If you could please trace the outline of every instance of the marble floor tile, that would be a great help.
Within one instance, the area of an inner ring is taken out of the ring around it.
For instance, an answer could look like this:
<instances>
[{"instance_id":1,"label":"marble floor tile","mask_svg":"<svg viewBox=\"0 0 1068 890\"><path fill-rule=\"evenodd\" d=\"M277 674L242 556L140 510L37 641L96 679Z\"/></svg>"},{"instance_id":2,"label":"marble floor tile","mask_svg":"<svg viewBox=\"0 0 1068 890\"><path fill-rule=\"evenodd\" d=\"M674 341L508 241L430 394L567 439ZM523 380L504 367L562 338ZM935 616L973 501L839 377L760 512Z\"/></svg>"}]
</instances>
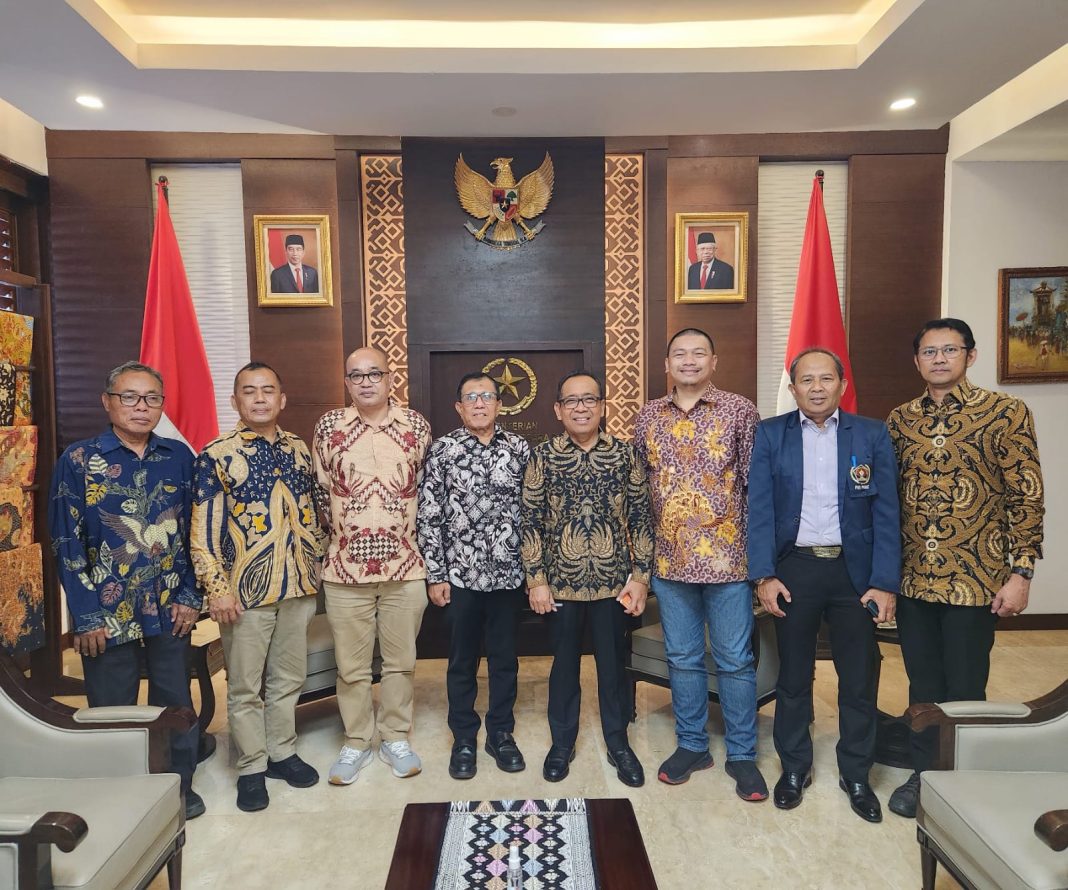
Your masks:
<instances>
[{"instance_id":1,"label":"marble floor tile","mask_svg":"<svg viewBox=\"0 0 1068 890\"><path fill-rule=\"evenodd\" d=\"M219 744L216 754L199 768L193 783L206 800L207 814L188 824L183 883L186 888L276 888L285 886L374 890L384 885L403 808L407 803L464 799L551 797L626 797L632 801L658 884L664 890L710 887L745 890L914 890L920 882L915 825L886 811L887 798L908 772L876 764L870 780L884 807L885 821L873 826L854 816L837 784L837 682L831 662L816 665L813 783L798 809L783 813L768 802L754 804L738 799L724 770L723 725L718 709L711 707L709 725L715 768L696 774L683 786L671 787L656 781L657 766L676 748L669 690L650 684L638 684L636 721L630 728L630 741L646 769L647 783L637 790L621 785L608 762L598 720L595 671L591 657L582 661L583 698L576 757L569 778L555 785L542 780L540 765L551 741L545 716L550 658L522 659L515 735L528 763L526 771L514 774L502 773L480 746L477 776L461 783L446 774L452 739L447 727L443 660L419 661L415 678L416 723L410 741L423 760L423 773L400 781L376 758L350 787L331 787L324 778L344 738L334 698L304 705L298 710L299 753L322 773L323 780L311 789L296 789L269 779L270 807L249 815L236 810L234 754L227 729L224 673L213 678L218 707L211 728ZM1047 692L1068 677L1068 631L999 633L992 657L990 698L1022 701ZM879 703L883 711L898 714L908 706L908 685L898 647L884 644ZM772 741L773 702L758 714L758 763L771 787L781 772ZM484 714L486 673L483 665L477 709ZM957 885L940 870L937 888L949 890ZM163 890L167 880L161 874L150 887Z\"/></svg>"}]
</instances>

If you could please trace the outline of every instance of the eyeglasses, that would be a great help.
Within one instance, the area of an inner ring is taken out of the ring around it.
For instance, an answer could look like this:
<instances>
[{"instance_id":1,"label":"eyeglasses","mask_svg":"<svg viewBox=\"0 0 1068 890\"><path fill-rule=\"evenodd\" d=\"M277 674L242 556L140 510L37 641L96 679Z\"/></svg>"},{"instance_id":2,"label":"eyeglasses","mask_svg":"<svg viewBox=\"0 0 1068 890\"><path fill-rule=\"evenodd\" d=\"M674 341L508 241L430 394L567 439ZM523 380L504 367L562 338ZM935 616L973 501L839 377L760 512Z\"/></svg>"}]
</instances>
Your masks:
<instances>
[{"instance_id":1,"label":"eyeglasses","mask_svg":"<svg viewBox=\"0 0 1068 890\"><path fill-rule=\"evenodd\" d=\"M473 405L476 401L480 400L484 403L491 404L499 399L497 393L492 391L484 391L482 392L471 392L462 395L461 400L466 403Z\"/></svg>"},{"instance_id":2,"label":"eyeglasses","mask_svg":"<svg viewBox=\"0 0 1068 890\"><path fill-rule=\"evenodd\" d=\"M592 408L602 401L602 397L591 395L585 395L583 396L569 396L558 401L566 410L573 410L581 405L587 408Z\"/></svg>"},{"instance_id":3,"label":"eyeglasses","mask_svg":"<svg viewBox=\"0 0 1068 890\"><path fill-rule=\"evenodd\" d=\"M918 351L918 355L925 360L932 360L940 353L947 359L953 359L966 350L963 347L955 345L949 345L940 347L924 347Z\"/></svg>"},{"instance_id":4,"label":"eyeglasses","mask_svg":"<svg viewBox=\"0 0 1068 890\"><path fill-rule=\"evenodd\" d=\"M160 408L164 403L164 395L156 393L151 393L143 395L133 392L122 392L120 393L108 391L106 394L113 397L117 397L122 405L128 407L132 407L137 406L142 399L149 408Z\"/></svg>"},{"instance_id":5,"label":"eyeglasses","mask_svg":"<svg viewBox=\"0 0 1068 890\"><path fill-rule=\"evenodd\" d=\"M374 370L366 373L362 373L355 371L349 373L345 375L348 380L357 385L362 383L367 380L374 384L378 384L388 372L384 372L379 370Z\"/></svg>"}]
</instances>

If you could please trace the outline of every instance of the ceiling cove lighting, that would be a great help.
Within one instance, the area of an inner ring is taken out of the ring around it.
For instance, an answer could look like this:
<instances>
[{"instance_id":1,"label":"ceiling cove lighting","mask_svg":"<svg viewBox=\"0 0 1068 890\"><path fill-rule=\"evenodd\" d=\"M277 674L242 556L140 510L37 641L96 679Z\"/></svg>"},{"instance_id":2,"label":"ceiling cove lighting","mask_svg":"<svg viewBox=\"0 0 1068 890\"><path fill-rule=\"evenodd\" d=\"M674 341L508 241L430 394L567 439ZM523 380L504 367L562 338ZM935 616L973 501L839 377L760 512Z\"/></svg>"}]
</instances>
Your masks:
<instances>
[{"instance_id":1,"label":"ceiling cove lighting","mask_svg":"<svg viewBox=\"0 0 1068 890\"><path fill-rule=\"evenodd\" d=\"M104 104L102 100L99 97L91 95L78 95L75 100L78 104L91 109L102 109Z\"/></svg>"},{"instance_id":2,"label":"ceiling cove lighting","mask_svg":"<svg viewBox=\"0 0 1068 890\"><path fill-rule=\"evenodd\" d=\"M893 101L889 106L892 111L902 111L913 107L916 103L916 99L911 97L905 97Z\"/></svg>"}]
</instances>

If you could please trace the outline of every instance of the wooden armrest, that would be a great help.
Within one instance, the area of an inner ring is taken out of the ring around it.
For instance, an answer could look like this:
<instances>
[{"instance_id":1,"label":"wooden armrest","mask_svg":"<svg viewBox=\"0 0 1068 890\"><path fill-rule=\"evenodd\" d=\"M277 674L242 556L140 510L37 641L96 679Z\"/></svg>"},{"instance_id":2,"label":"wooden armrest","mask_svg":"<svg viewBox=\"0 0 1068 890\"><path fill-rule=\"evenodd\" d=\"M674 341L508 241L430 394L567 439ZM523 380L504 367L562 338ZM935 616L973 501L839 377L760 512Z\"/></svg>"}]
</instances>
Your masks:
<instances>
[{"instance_id":1,"label":"wooden armrest","mask_svg":"<svg viewBox=\"0 0 1068 890\"><path fill-rule=\"evenodd\" d=\"M905 714L905 720L915 732L937 726L939 736L938 753L933 767L937 769L954 769L954 742L958 728L971 726L1022 725L1044 723L1064 715L1068 710L1068 679L1058 687L1045 695L1021 705L1013 705L994 702L988 703L980 702L948 703L943 706L931 703L920 703L912 705Z\"/></svg>"},{"instance_id":2,"label":"wooden armrest","mask_svg":"<svg viewBox=\"0 0 1068 890\"><path fill-rule=\"evenodd\" d=\"M87 825L82 817L72 813L49 811L37 818L20 814L11 814L0 812L0 843L12 843L30 845L45 844L54 845L63 852L70 852L76 848L89 831Z\"/></svg>"},{"instance_id":3,"label":"wooden armrest","mask_svg":"<svg viewBox=\"0 0 1068 890\"><path fill-rule=\"evenodd\" d=\"M1032 708L1028 705L1019 703L970 701L968 702L922 703L911 706L906 713L906 718L913 730L919 731L932 726L947 724L962 725L985 723L994 723L1027 722L1032 713Z\"/></svg>"},{"instance_id":4,"label":"wooden armrest","mask_svg":"<svg viewBox=\"0 0 1068 890\"><path fill-rule=\"evenodd\" d=\"M171 733L187 732L197 725L197 714L190 708L169 707L163 708L134 708L83 709L69 717L69 728L87 731L134 729L147 730L149 735L148 759L150 772L157 773L169 771ZM101 720L92 720L95 711L100 713ZM159 714L152 719L151 713Z\"/></svg>"},{"instance_id":5,"label":"wooden armrest","mask_svg":"<svg viewBox=\"0 0 1068 890\"><path fill-rule=\"evenodd\" d=\"M1054 851L1060 852L1068 848L1068 810L1058 810L1045 813L1036 820L1034 827L1035 834Z\"/></svg>"}]
</instances>

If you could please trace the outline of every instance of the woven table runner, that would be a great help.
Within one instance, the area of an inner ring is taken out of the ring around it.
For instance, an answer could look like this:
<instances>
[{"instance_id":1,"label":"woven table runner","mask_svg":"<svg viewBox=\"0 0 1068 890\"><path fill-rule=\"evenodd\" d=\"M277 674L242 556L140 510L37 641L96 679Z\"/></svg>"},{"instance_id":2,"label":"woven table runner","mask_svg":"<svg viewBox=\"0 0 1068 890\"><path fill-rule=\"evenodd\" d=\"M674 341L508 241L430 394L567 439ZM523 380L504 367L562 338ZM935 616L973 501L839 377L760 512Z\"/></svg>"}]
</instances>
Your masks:
<instances>
[{"instance_id":1,"label":"woven table runner","mask_svg":"<svg viewBox=\"0 0 1068 890\"><path fill-rule=\"evenodd\" d=\"M513 840L519 841L524 874L523 890L597 890L599 884L595 874L585 802L582 798L568 799L473 801L452 802L444 835L434 890L505 890L508 853Z\"/></svg>"}]
</instances>

